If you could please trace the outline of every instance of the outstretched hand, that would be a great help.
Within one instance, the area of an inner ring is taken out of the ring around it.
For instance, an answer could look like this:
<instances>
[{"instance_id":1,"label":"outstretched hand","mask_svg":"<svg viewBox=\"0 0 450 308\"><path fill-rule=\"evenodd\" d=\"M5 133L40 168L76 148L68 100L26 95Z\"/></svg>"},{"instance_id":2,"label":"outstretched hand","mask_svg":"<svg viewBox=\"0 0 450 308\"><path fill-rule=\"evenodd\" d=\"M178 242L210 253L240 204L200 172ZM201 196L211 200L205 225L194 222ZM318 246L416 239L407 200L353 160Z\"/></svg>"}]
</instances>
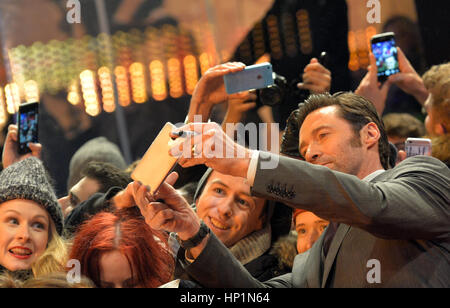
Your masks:
<instances>
[{"instance_id":1,"label":"outstretched hand","mask_svg":"<svg viewBox=\"0 0 450 308\"><path fill-rule=\"evenodd\" d=\"M235 142L228 136L225 133L217 123L212 122L210 123L192 123L179 128L172 133L172 137L177 138L173 145L168 152L175 157L179 157L178 164L185 168L200 164L204 164L208 167L212 168L217 171L225 174L242 177L246 178L250 160L252 155L252 151ZM194 136L186 138L178 138L177 131L191 132Z\"/></svg>"},{"instance_id":2,"label":"outstretched hand","mask_svg":"<svg viewBox=\"0 0 450 308\"><path fill-rule=\"evenodd\" d=\"M198 82L195 88L191 99L189 112L188 115L189 122L194 122L194 115L202 115L202 121L206 121L213 106L224 102L228 99L228 95L225 90L225 84L224 86L223 76L228 74L237 72L242 70L245 68L245 64L238 62L230 62L221 64L208 69Z\"/></svg>"},{"instance_id":3,"label":"outstretched hand","mask_svg":"<svg viewBox=\"0 0 450 308\"><path fill-rule=\"evenodd\" d=\"M329 92L331 84L331 72L320 63L316 58L312 58L309 64L305 68L302 77L303 82L296 85L300 89L304 89L309 90L313 94L318 94L322 93Z\"/></svg>"},{"instance_id":4,"label":"outstretched hand","mask_svg":"<svg viewBox=\"0 0 450 308\"><path fill-rule=\"evenodd\" d=\"M3 169L13 164L29 157L33 156L40 159L41 157L42 145L39 143L29 143L27 144L31 151L30 153L24 154L18 154L18 129L17 125L12 124L8 126L8 131L4 145L3 150L2 157Z\"/></svg>"},{"instance_id":5,"label":"outstretched hand","mask_svg":"<svg viewBox=\"0 0 450 308\"><path fill-rule=\"evenodd\" d=\"M376 61L375 56L370 52L370 63L367 74L364 77L355 91L355 93L367 99L372 102L380 116L382 114L385 107L387 95L389 89L391 84L391 80L389 79L382 84L378 81Z\"/></svg>"},{"instance_id":6,"label":"outstretched hand","mask_svg":"<svg viewBox=\"0 0 450 308\"><path fill-rule=\"evenodd\" d=\"M396 85L406 93L414 96L419 103L424 104L428 96L428 92L421 78L415 70L401 49L397 47L400 72L396 74L389 76L388 81L391 83Z\"/></svg>"},{"instance_id":7,"label":"outstretched hand","mask_svg":"<svg viewBox=\"0 0 450 308\"><path fill-rule=\"evenodd\" d=\"M172 172L154 195L150 195L147 187L134 181L134 198L136 203L145 219L146 223L153 229L158 230L163 230L169 232L177 232L179 237L184 240L189 239L197 233L200 227L200 220L187 202L172 186L176 181L179 175L175 172Z\"/></svg>"}]
</instances>

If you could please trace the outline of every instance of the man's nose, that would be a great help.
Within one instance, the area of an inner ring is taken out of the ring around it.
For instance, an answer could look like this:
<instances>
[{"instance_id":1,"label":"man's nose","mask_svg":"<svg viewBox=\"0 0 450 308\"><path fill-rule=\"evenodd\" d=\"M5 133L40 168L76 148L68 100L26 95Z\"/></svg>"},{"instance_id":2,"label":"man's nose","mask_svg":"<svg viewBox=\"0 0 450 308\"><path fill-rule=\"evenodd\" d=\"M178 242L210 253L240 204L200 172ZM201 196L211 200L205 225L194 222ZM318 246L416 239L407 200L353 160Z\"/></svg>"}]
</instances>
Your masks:
<instances>
[{"instance_id":1,"label":"man's nose","mask_svg":"<svg viewBox=\"0 0 450 308\"><path fill-rule=\"evenodd\" d=\"M313 163L321 156L321 152L317 145L316 145L313 143L309 145L305 153L305 160L308 162Z\"/></svg>"},{"instance_id":2,"label":"man's nose","mask_svg":"<svg viewBox=\"0 0 450 308\"><path fill-rule=\"evenodd\" d=\"M232 216L233 214L233 205L234 199L230 197L229 198L223 199L217 206L218 211L221 216L224 217L228 218Z\"/></svg>"},{"instance_id":3,"label":"man's nose","mask_svg":"<svg viewBox=\"0 0 450 308\"><path fill-rule=\"evenodd\" d=\"M66 197L63 197L59 199L58 198L58 203L59 203L62 209L63 213L64 213L66 209L69 205L70 204L70 200L69 196L64 196Z\"/></svg>"}]
</instances>

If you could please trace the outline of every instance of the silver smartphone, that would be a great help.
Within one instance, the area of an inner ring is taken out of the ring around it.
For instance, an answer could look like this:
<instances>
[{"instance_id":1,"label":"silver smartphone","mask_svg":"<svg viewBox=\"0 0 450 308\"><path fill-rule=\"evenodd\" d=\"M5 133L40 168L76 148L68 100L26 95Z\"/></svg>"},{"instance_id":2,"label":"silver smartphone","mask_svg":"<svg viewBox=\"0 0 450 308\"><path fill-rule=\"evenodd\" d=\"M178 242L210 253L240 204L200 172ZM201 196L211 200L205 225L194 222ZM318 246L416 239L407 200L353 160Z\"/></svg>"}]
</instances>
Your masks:
<instances>
[{"instance_id":1,"label":"silver smartphone","mask_svg":"<svg viewBox=\"0 0 450 308\"><path fill-rule=\"evenodd\" d=\"M223 76L225 85L226 93L231 94L249 90L265 88L269 86L274 84L273 72L271 63L266 62L264 63L248 66L243 70L235 73L231 73Z\"/></svg>"},{"instance_id":2,"label":"silver smartphone","mask_svg":"<svg viewBox=\"0 0 450 308\"><path fill-rule=\"evenodd\" d=\"M407 154L407 157L409 157L417 155L426 155L430 156L431 154L431 149L432 147L431 140L427 138L408 138L405 142L405 150Z\"/></svg>"}]
</instances>

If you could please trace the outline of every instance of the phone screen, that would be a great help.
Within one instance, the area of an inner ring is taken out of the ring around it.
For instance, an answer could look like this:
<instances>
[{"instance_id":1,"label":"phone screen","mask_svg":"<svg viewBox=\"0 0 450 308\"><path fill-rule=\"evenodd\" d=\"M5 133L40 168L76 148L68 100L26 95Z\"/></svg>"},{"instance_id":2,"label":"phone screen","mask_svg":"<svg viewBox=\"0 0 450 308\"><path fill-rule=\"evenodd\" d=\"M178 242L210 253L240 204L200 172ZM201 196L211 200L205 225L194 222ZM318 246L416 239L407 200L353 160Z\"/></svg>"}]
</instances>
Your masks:
<instances>
[{"instance_id":1,"label":"phone screen","mask_svg":"<svg viewBox=\"0 0 450 308\"><path fill-rule=\"evenodd\" d=\"M375 57L378 70L378 80L384 80L391 75L399 73L399 67L397 54L397 50L394 37L392 36L387 36L381 39L372 41L372 51Z\"/></svg>"},{"instance_id":2,"label":"phone screen","mask_svg":"<svg viewBox=\"0 0 450 308\"><path fill-rule=\"evenodd\" d=\"M27 153L31 151L26 144L30 142L33 143L38 143L38 103L33 103L29 105L28 104L21 106L19 110L18 120L19 134L19 153Z\"/></svg>"}]
</instances>

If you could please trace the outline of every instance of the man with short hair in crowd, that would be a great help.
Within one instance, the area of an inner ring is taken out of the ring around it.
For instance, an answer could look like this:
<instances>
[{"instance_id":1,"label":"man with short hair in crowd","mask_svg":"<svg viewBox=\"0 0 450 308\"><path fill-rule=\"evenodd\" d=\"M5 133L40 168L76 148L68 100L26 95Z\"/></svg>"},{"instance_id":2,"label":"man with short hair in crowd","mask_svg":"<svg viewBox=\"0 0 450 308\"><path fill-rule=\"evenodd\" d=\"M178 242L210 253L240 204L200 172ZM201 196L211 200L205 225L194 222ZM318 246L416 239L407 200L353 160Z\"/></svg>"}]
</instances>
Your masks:
<instances>
[{"instance_id":1,"label":"man with short hair in crowd","mask_svg":"<svg viewBox=\"0 0 450 308\"><path fill-rule=\"evenodd\" d=\"M58 200L65 214L65 222L66 236L75 231L78 226L85 220L98 212L108 208L108 201L120 191L126 187L132 180L128 174L111 164L103 162L91 161L82 169L81 174L82 178L70 190L68 195Z\"/></svg>"},{"instance_id":2,"label":"man with short hair in crowd","mask_svg":"<svg viewBox=\"0 0 450 308\"><path fill-rule=\"evenodd\" d=\"M87 164L81 172L82 177L70 190L67 196L62 197L58 200L66 216L81 203L89 199L94 194L98 192L105 193L112 187L126 187L131 180L127 173L108 163L92 161Z\"/></svg>"}]
</instances>

